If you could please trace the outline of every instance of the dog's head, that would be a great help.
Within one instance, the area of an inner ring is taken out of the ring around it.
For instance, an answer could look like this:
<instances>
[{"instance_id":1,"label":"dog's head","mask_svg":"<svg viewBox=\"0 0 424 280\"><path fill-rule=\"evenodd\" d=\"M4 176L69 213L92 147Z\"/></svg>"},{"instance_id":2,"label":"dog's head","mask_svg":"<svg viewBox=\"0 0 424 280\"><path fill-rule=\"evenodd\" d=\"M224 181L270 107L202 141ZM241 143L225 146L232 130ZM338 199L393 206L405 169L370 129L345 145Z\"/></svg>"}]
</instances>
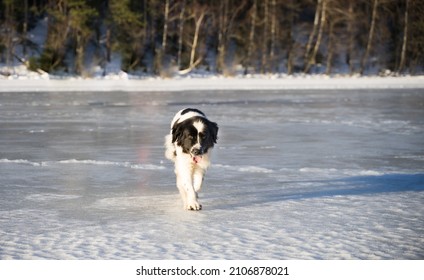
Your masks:
<instances>
[{"instance_id":1,"label":"dog's head","mask_svg":"<svg viewBox=\"0 0 424 280\"><path fill-rule=\"evenodd\" d=\"M209 149L213 147L217 140L218 129L218 125L201 116L197 116L185 120L179 123L175 123L172 128L172 143L176 142L178 146L182 147L183 152L189 154L194 158L202 155L207 153Z\"/></svg>"}]
</instances>

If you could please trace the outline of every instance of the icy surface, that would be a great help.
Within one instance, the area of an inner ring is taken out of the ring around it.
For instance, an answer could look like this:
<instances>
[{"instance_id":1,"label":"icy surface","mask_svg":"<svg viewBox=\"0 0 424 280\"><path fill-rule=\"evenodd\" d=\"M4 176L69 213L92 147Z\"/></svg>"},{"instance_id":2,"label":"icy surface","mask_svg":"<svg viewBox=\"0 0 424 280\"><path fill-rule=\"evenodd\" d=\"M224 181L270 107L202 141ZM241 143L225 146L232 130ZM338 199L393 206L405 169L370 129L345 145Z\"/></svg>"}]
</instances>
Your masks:
<instances>
[{"instance_id":1,"label":"icy surface","mask_svg":"<svg viewBox=\"0 0 424 280\"><path fill-rule=\"evenodd\" d=\"M424 93L422 89L350 90L213 91L167 92L8 92L3 88L0 98L0 259L424 259ZM219 138L200 198L203 208L200 212L184 211L176 188L172 164L164 159L163 138L168 131L173 114L184 107L197 107L220 125Z\"/></svg>"}]
</instances>

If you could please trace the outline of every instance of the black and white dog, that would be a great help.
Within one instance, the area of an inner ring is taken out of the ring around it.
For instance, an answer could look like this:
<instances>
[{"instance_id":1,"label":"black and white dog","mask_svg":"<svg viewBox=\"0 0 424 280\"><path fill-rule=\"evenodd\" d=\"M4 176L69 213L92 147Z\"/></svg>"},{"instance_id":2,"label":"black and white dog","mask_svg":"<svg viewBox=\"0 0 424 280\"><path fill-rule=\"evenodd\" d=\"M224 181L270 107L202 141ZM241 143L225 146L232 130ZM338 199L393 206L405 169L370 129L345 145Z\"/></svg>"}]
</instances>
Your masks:
<instances>
[{"instance_id":1,"label":"black and white dog","mask_svg":"<svg viewBox=\"0 0 424 280\"><path fill-rule=\"evenodd\" d=\"M216 123L209 121L204 113L197 109L187 108L178 112L172 120L170 134L165 137L165 146L166 148L165 157L175 162L176 183L184 203L184 208L188 210L201 210L202 206L198 203L198 192L200 191L205 173L210 164L210 157L211 151L217 140L218 127Z\"/></svg>"}]
</instances>

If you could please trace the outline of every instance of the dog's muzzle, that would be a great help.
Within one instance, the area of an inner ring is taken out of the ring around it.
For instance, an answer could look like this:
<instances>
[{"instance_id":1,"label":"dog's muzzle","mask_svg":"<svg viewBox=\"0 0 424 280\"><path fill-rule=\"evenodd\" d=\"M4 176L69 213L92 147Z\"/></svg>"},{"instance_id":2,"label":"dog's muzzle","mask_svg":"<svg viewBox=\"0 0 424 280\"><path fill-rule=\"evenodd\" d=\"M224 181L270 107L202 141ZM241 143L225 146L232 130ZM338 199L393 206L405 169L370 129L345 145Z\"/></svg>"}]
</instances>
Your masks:
<instances>
[{"instance_id":1,"label":"dog's muzzle","mask_svg":"<svg viewBox=\"0 0 424 280\"><path fill-rule=\"evenodd\" d=\"M191 154L194 156L199 156L204 154L204 149L202 148L198 149L200 148L194 148L191 150Z\"/></svg>"},{"instance_id":2,"label":"dog's muzzle","mask_svg":"<svg viewBox=\"0 0 424 280\"><path fill-rule=\"evenodd\" d=\"M202 156L205 152L205 151L202 146L199 149L199 146L195 146L191 149L191 153L192 159L195 164L197 164L202 160Z\"/></svg>"}]
</instances>

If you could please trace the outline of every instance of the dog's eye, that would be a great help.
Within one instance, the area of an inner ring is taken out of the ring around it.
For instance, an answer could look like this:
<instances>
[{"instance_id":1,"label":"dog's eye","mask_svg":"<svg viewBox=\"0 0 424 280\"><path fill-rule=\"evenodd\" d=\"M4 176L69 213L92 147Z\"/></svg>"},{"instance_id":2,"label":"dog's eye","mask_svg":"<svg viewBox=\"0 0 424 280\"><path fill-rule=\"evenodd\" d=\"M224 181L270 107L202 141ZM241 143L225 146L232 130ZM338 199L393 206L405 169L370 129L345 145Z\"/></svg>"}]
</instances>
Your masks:
<instances>
[{"instance_id":1,"label":"dog's eye","mask_svg":"<svg viewBox=\"0 0 424 280\"><path fill-rule=\"evenodd\" d=\"M188 139L192 140L194 138L192 137L194 136L190 135L189 134Z\"/></svg>"},{"instance_id":2,"label":"dog's eye","mask_svg":"<svg viewBox=\"0 0 424 280\"><path fill-rule=\"evenodd\" d=\"M202 133L199 133L199 137L202 139L205 139L206 137L206 135Z\"/></svg>"}]
</instances>

